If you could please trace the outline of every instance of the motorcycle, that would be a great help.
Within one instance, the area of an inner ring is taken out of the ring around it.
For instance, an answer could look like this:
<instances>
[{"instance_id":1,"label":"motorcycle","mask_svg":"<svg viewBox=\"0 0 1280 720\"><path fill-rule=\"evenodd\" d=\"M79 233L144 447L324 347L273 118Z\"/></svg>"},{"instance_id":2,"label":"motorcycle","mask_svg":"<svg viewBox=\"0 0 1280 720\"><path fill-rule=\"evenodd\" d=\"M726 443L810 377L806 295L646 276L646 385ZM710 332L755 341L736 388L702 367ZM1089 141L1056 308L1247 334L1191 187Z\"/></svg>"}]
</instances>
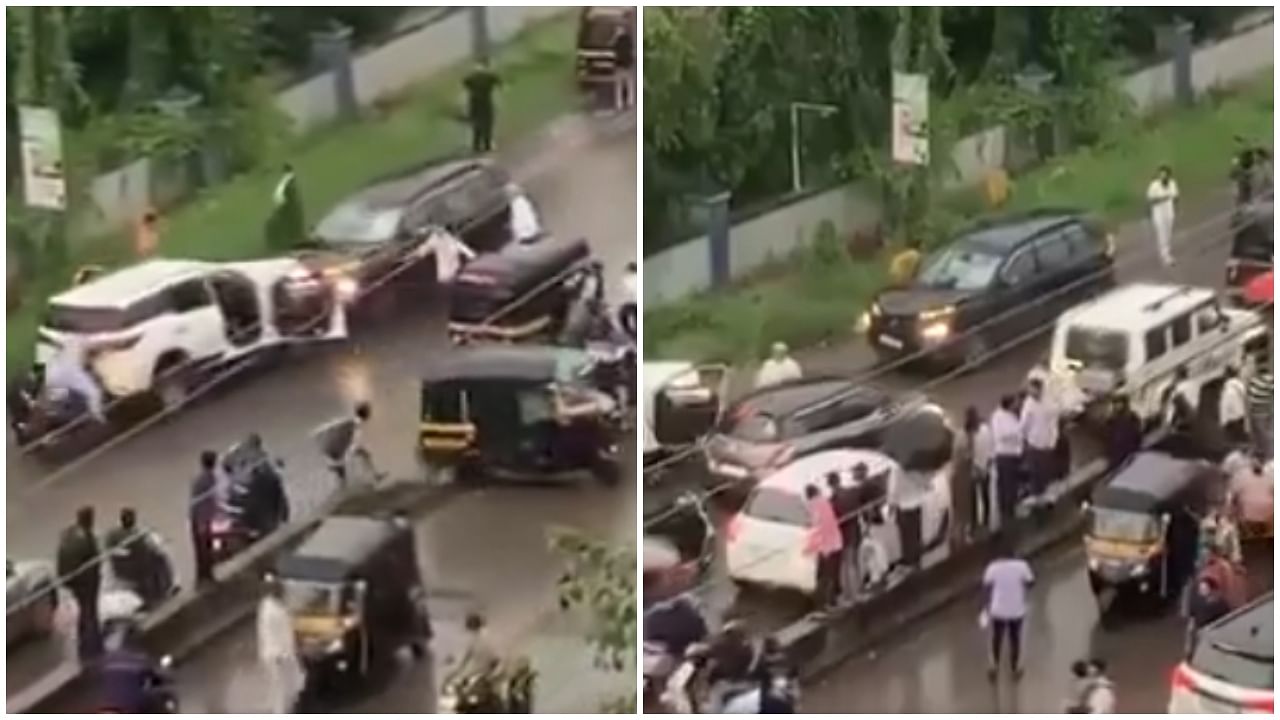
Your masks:
<instances>
[{"instance_id":1,"label":"motorcycle","mask_svg":"<svg viewBox=\"0 0 1280 720\"><path fill-rule=\"evenodd\" d=\"M143 714L180 714L180 706L172 675L173 659L171 655L163 655L160 660L157 667L148 680L144 690L145 696ZM120 710L107 707L98 709L97 714L124 714Z\"/></svg>"},{"instance_id":2,"label":"motorcycle","mask_svg":"<svg viewBox=\"0 0 1280 720\"><path fill-rule=\"evenodd\" d=\"M499 671L491 674L475 673L447 680L442 688L437 710L441 714L526 714L532 712L535 674L526 662L520 662L508 672Z\"/></svg>"}]
</instances>

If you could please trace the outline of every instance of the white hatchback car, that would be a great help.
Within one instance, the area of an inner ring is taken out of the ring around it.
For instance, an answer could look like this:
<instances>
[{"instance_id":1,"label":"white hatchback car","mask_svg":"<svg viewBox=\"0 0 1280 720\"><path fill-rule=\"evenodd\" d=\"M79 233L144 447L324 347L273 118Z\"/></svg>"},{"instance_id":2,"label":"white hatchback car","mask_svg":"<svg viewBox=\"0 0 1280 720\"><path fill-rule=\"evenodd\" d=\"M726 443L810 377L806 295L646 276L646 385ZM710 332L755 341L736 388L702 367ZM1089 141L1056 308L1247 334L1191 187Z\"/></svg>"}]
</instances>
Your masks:
<instances>
[{"instance_id":1,"label":"white hatchback car","mask_svg":"<svg viewBox=\"0 0 1280 720\"><path fill-rule=\"evenodd\" d=\"M1171 682L1171 694L1168 709L1169 714L1274 714L1274 612L1273 595L1269 594L1205 627L1200 631L1186 660L1175 668Z\"/></svg>"},{"instance_id":2,"label":"white hatchback car","mask_svg":"<svg viewBox=\"0 0 1280 720\"><path fill-rule=\"evenodd\" d=\"M905 481L903 468L890 456L874 450L843 449L825 451L802 457L767 477L754 488L741 511L730 522L726 535L728 575L736 582L797 590L808 595L816 591L817 561L810 544L813 532L804 496L805 486L813 484L829 495L827 476L833 472L839 473L843 483L852 484L851 468L860 463L866 465L870 477L893 498L897 485ZM922 532L926 546L933 546L945 540L950 520L950 484L951 466L949 461L928 476L929 487L923 499ZM896 529L891 523L873 522L870 535L885 551L886 569L901 559L901 548ZM869 511L884 517L880 507Z\"/></svg>"},{"instance_id":3,"label":"white hatchback car","mask_svg":"<svg viewBox=\"0 0 1280 720\"><path fill-rule=\"evenodd\" d=\"M333 284L305 268L301 262L288 258L229 263L161 259L146 261L94 279L52 297L37 337L36 362L47 365L65 343L73 340L89 353L93 370L110 397L125 397L154 392L168 408L182 403L200 371L244 358L268 348L302 342L344 338L347 333L345 311Z\"/></svg>"}]
</instances>

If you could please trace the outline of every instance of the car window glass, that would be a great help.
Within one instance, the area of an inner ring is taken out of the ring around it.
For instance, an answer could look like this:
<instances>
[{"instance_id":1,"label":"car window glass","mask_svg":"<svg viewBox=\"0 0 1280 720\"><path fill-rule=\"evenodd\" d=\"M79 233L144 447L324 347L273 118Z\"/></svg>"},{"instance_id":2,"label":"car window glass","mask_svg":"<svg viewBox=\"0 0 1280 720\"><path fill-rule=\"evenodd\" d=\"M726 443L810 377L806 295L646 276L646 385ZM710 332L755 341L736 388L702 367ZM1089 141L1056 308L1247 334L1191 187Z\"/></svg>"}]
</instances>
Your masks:
<instances>
[{"instance_id":1,"label":"car window glass","mask_svg":"<svg viewBox=\"0 0 1280 720\"><path fill-rule=\"evenodd\" d=\"M1165 337L1166 333L1166 326L1161 326L1147 332L1144 339L1146 359L1147 363L1160 357L1165 353L1167 346Z\"/></svg>"},{"instance_id":2,"label":"car window glass","mask_svg":"<svg viewBox=\"0 0 1280 720\"><path fill-rule=\"evenodd\" d=\"M1054 233L1037 241L1034 245L1040 269L1047 271L1053 271L1068 266L1072 263L1071 250L1067 237L1062 233Z\"/></svg>"},{"instance_id":3,"label":"car window glass","mask_svg":"<svg viewBox=\"0 0 1280 720\"><path fill-rule=\"evenodd\" d=\"M1072 258L1078 260L1091 256L1096 252L1098 246L1095 242L1089 229L1083 225L1072 225L1062 231L1062 239L1067 246Z\"/></svg>"},{"instance_id":4,"label":"car window glass","mask_svg":"<svg viewBox=\"0 0 1280 720\"><path fill-rule=\"evenodd\" d=\"M1179 347L1190 341L1191 331L1191 317L1189 314L1180 316L1174 319L1171 324L1172 336L1172 347Z\"/></svg>"},{"instance_id":5,"label":"car window glass","mask_svg":"<svg viewBox=\"0 0 1280 720\"><path fill-rule=\"evenodd\" d=\"M1031 253L1027 251L1020 251L1010 257L1001 272L1001 277L1007 284L1015 286L1020 285L1030 280L1036 271L1035 262Z\"/></svg>"},{"instance_id":6,"label":"car window glass","mask_svg":"<svg viewBox=\"0 0 1280 720\"><path fill-rule=\"evenodd\" d=\"M1195 311L1196 325L1197 334L1202 335L1218 327L1222 323L1222 318L1217 308L1212 305L1205 305Z\"/></svg>"},{"instance_id":7,"label":"car window glass","mask_svg":"<svg viewBox=\"0 0 1280 720\"><path fill-rule=\"evenodd\" d=\"M176 312L189 312L209 305L211 301L207 287L201 279L178 284L168 290L168 297L170 308Z\"/></svg>"},{"instance_id":8,"label":"car window glass","mask_svg":"<svg viewBox=\"0 0 1280 720\"><path fill-rule=\"evenodd\" d=\"M754 519L802 527L809 527L808 509L799 495L767 487L759 487L752 495L745 507L744 514Z\"/></svg>"}]
</instances>

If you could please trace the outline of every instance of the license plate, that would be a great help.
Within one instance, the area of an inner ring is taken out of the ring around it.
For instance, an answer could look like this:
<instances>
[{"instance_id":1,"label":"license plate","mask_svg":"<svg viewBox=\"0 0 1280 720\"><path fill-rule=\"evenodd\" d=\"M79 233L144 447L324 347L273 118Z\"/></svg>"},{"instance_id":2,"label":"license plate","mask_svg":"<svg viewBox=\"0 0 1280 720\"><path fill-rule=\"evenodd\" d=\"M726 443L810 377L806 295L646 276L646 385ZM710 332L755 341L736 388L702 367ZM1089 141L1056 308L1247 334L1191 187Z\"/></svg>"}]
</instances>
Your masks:
<instances>
[{"instance_id":1,"label":"license plate","mask_svg":"<svg viewBox=\"0 0 1280 720\"><path fill-rule=\"evenodd\" d=\"M881 334L879 337L880 344L896 350L901 350L903 347L903 342L893 336Z\"/></svg>"}]
</instances>

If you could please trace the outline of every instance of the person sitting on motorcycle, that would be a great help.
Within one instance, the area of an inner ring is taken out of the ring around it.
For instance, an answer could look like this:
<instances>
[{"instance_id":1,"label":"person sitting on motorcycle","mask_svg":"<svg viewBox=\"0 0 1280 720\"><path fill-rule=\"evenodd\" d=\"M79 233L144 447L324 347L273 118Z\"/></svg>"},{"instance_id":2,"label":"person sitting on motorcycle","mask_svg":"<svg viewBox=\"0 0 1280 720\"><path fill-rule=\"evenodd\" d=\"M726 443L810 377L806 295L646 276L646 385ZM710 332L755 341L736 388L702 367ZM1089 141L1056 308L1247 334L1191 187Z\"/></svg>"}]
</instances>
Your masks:
<instances>
[{"instance_id":1,"label":"person sitting on motorcycle","mask_svg":"<svg viewBox=\"0 0 1280 720\"><path fill-rule=\"evenodd\" d=\"M172 568L166 551L155 533L138 527L135 509L127 507L120 510L120 524L108 533L105 540L111 554L111 568L114 575L136 593L146 606L151 606L167 598L173 585Z\"/></svg>"},{"instance_id":2,"label":"person sitting on motorcycle","mask_svg":"<svg viewBox=\"0 0 1280 720\"><path fill-rule=\"evenodd\" d=\"M228 512L233 515L257 538L270 533L288 520L290 510L279 467L266 451L260 436L253 432L234 452L235 458L229 457L224 461L224 469L230 481L227 496Z\"/></svg>"},{"instance_id":3,"label":"person sitting on motorcycle","mask_svg":"<svg viewBox=\"0 0 1280 720\"><path fill-rule=\"evenodd\" d=\"M684 654L684 659L668 679L661 701L672 714L698 714L703 711L708 663L708 646L703 643L695 643L687 648Z\"/></svg>"},{"instance_id":4,"label":"person sitting on motorcycle","mask_svg":"<svg viewBox=\"0 0 1280 720\"><path fill-rule=\"evenodd\" d=\"M741 621L733 620L725 624L719 636L713 640L710 647L708 680L712 683L723 681L730 682L741 682L747 680L752 674L757 659L756 652L747 636L745 626Z\"/></svg>"},{"instance_id":5,"label":"person sitting on motorcycle","mask_svg":"<svg viewBox=\"0 0 1280 720\"><path fill-rule=\"evenodd\" d=\"M141 647L139 629L135 624L123 630L119 644L107 650L100 665L100 676L103 709L124 714L141 714L153 712L157 701L156 691L163 681L163 670Z\"/></svg>"},{"instance_id":6,"label":"person sitting on motorcycle","mask_svg":"<svg viewBox=\"0 0 1280 720\"><path fill-rule=\"evenodd\" d=\"M701 613L690 598L682 595L656 605L645 613L644 638L646 644L661 645L669 655L675 658L682 658L688 647L705 640L708 635L707 624Z\"/></svg>"},{"instance_id":7,"label":"person sitting on motorcycle","mask_svg":"<svg viewBox=\"0 0 1280 720\"><path fill-rule=\"evenodd\" d=\"M484 618L477 613L468 613L465 622L465 628L468 635L467 645L458 667L445 678L445 685L453 688L457 695L457 705L459 713L495 713L503 711L501 693L501 659L487 636Z\"/></svg>"}]
</instances>

